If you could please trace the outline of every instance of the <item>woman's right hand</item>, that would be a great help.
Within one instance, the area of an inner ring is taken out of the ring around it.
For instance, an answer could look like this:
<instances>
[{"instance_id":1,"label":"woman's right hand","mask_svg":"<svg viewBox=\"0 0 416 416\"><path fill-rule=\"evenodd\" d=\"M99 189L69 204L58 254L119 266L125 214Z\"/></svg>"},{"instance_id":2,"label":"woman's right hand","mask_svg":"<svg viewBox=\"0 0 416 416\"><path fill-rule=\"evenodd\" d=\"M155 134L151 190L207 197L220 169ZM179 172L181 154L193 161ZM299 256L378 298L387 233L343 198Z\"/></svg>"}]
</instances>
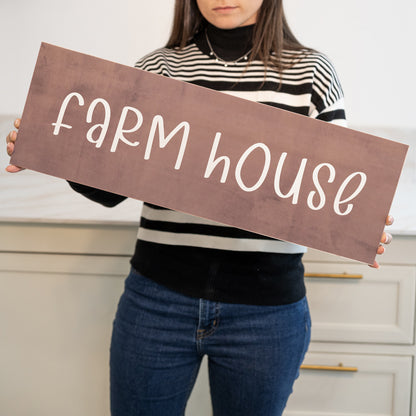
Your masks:
<instances>
[{"instance_id":1,"label":"woman's right hand","mask_svg":"<svg viewBox=\"0 0 416 416\"><path fill-rule=\"evenodd\" d=\"M10 157L13 154L16 140L17 140L17 131L14 130L10 132L6 138L7 148L7 152ZM11 164L6 167L6 171L11 173L15 173L25 169ZM14 126L17 130L20 126L21 119L19 118L15 120L14 125Z\"/></svg>"}]
</instances>

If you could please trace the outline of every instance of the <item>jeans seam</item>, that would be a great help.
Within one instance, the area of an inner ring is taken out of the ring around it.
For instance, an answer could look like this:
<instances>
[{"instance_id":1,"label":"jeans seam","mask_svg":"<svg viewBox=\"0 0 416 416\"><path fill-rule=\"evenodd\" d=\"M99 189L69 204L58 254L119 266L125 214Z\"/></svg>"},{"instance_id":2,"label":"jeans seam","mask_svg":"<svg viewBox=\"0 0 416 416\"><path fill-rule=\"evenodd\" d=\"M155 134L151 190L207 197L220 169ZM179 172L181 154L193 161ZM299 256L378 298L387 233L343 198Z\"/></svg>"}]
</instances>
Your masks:
<instances>
[{"instance_id":1,"label":"jeans seam","mask_svg":"<svg viewBox=\"0 0 416 416\"><path fill-rule=\"evenodd\" d=\"M220 311L220 306L218 302L217 301L215 308L215 314L213 322L210 328L208 329L197 329L197 333L196 337L197 341L201 340L213 334L217 329L219 325L220 317L219 319Z\"/></svg>"},{"instance_id":2,"label":"jeans seam","mask_svg":"<svg viewBox=\"0 0 416 416\"><path fill-rule=\"evenodd\" d=\"M311 332L311 322L309 309L306 297L305 299L304 308L304 319L305 331L303 347L303 356L301 362L300 361L299 368L302 363L306 354L310 342Z\"/></svg>"}]
</instances>

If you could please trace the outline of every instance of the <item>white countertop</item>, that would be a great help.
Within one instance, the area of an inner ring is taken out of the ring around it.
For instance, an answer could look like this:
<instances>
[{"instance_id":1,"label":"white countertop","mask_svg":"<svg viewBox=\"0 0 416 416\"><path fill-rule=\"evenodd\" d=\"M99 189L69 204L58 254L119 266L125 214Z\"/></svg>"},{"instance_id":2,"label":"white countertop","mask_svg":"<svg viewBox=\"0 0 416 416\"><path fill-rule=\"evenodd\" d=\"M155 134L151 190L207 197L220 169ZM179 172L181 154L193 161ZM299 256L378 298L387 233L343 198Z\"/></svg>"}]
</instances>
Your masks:
<instances>
[{"instance_id":1,"label":"white countertop","mask_svg":"<svg viewBox=\"0 0 416 416\"><path fill-rule=\"evenodd\" d=\"M10 174L4 171L9 159L3 146L0 150L0 221L35 222L81 223L116 224L138 224L142 202L130 199L111 209L92 202L74 192L64 180L27 170L14 174ZM395 224L389 228L392 233L398 235L416 235L416 171L416 141L416 130L402 130L378 127L380 128L357 128L357 130L405 143L410 144L409 152L393 203L391 213L395 218ZM8 132L12 129L14 116L0 115L0 136L3 143Z\"/></svg>"}]
</instances>

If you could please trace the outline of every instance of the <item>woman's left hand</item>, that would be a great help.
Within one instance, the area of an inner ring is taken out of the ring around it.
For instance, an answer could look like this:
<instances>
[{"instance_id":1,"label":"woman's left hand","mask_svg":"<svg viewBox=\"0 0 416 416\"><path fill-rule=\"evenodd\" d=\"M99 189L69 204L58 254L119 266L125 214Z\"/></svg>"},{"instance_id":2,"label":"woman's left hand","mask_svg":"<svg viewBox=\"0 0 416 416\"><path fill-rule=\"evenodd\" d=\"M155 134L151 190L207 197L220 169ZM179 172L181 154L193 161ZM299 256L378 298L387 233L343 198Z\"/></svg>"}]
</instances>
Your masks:
<instances>
[{"instance_id":1,"label":"woman's left hand","mask_svg":"<svg viewBox=\"0 0 416 416\"><path fill-rule=\"evenodd\" d=\"M380 255L384 253L385 249L385 248L382 244L386 245L391 243L392 239L392 235L386 232L383 232L381 239L380 244L377 250L377 254ZM394 218L390 215L388 215L386 219L386 225L388 226L393 224L394 220ZM373 261L375 262L371 265L369 265L370 267L377 268L377 269L380 267L377 261Z\"/></svg>"}]
</instances>

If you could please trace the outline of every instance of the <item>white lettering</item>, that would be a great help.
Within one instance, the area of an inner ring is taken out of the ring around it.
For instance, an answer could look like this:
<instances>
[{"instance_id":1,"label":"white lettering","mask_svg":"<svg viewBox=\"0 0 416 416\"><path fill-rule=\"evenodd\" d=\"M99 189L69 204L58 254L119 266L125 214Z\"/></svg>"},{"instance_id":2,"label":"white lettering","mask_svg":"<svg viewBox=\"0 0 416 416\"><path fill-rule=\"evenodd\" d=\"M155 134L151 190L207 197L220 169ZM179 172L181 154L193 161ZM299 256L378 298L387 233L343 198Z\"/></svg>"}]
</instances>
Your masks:
<instances>
[{"instance_id":1,"label":"white lettering","mask_svg":"<svg viewBox=\"0 0 416 416\"><path fill-rule=\"evenodd\" d=\"M322 163L315 167L312 176L313 182L318 192L320 199L320 203L316 206L314 205L313 200L316 194L316 191L311 191L308 196L307 200L307 204L311 210L320 210L325 205L326 201L326 197L324 192L320 184L318 177L319 172L323 166L329 168L329 174L328 183L332 183L334 180L336 175L334 166L328 163Z\"/></svg>"},{"instance_id":2,"label":"white lettering","mask_svg":"<svg viewBox=\"0 0 416 416\"><path fill-rule=\"evenodd\" d=\"M172 132L166 137L164 131L164 123L162 115L156 115L153 119L146 147L144 159L147 160L149 159L157 127L159 131L159 144L160 148L164 148L178 131L183 128L183 134L180 148L176 162L175 167L176 170L180 169L188 139L189 134L190 126L188 122L184 121L178 124Z\"/></svg>"},{"instance_id":3,"label":"white lettering","mask_svg":"<svg viewBox=\"0 0 416 416\"><path fill-rule=\"evenodd\" d=\"M274 182L274 188L277 195L282 198L289 198L293 195L292 204L297 204L301 185L307 161L307 158L303 158L296 177L293 183L291 188L287 194L283 194L280 188L280 181L283 165L286 158L287 154L286 152L282 153L277 166Z\"/></svg>"},{"instance_id":4,"label":"white lettering","mask_svg":"<svg viewBox=\"0 0 416 416\"><path fill-rule=\"evenodd\" d=\"M72 92L66 96L61 105L60 110L58 114L58 117L55 123L52 123L53 126L55 126L53 133L53 135L58 135L61 127L68 128L66 129L71 129L72 127L71 125L63 124L62 121L68 104L72 97L76 97L78 100L78 104L81 106L85 105L84 104L84 100L82 96L78 93L76 92Z\"/></svg>"},{"instance_id":5,"label":"white lettering","mask_svg":"<svg viewBox=\"0 0 416 416\"><path fill-rule=\"evenodd\" d=\"M348 215L352 210L354 204L348 204L344 212L341 212L340 208L340 204L343 204L352 200L361 192L365 185L367 178L366 174L362 172L354 172L346 178L340 187L338 191L334 200L334 210L336 214L341 215ZM353 178L358 175L361 177L360 183L354 192L348 197L342 200L341 201L342 194L349 183Z\"/></svg>"},{"instance_id":6,"label":"white lettering","mask_svg":"<svg viewBox=\"0 0 416 416\"><path fill-rule=\"evenodd\" d=\"M261 143L256 143L249 147L243 154L239 160L236 167L235 176L237 182L241 189L247 192L251 192L258 189L263 183L267 175L268 171L270 167L271 160L271 156L269 148L265 144ZM251 187L247 187L243 182L241 176L241 171L244 164L247 158L256 148L261 148L264 152L265 156L265 160L263 170L257 182Z\"/></svg>"},{"instance_id":7,"label":"white lettering","mask_svg":"<svg viewBox=\"0 0 416 416\"><path fill-rule=\"evenodd\" d=\"M104 122L100 124L96 124L89 129L86 136L88 141L92 143L95 143L97 148L100 148L104 140L110 123L111 111L109 103L105 99L97 98L90 104L88 110L86 120L88 123L92 123L92 115L94 111L96 106L100 103L104 106L105 114ZM101 128L100 136L96 139L93 138L93 133L97 128Z\"/></svg>"},{"instance_id":8,"label":"white lettering","mask_svg":"<svg viewBox=\"0 0 416 416\"><path fill-rule=\"evenodd\" d=\"M224 162L224 166L221 177L220 182L224 184L227 178L230 166L230 161L229 157L225 156L220 156L222 157L215 158L219 143L221 137L221 133L217 132L215 136L214 142L211 151L207 165L204 176L204 178L209 178L215 168L220 162Z\"/></svg>"},{"instance_id":9,"label":"white lettering","mask_svg":"<svg viewBox=\"0 0 416 416\"><path fill-rule=\"evenodd\" d=\"M142 114L137 108L127 106L123 108L118 125L116 131L110 151L115 152L117 148L118 143L120 140L126 144L130 146L138 146L140 141L131 142L125 138L123 133L130 133L138 130L142 124L143 120ZM123 129L126 118L129 111L135 112L137 119L136 123L133 128L129 129Z\"/></svg>"}]
</instances>

